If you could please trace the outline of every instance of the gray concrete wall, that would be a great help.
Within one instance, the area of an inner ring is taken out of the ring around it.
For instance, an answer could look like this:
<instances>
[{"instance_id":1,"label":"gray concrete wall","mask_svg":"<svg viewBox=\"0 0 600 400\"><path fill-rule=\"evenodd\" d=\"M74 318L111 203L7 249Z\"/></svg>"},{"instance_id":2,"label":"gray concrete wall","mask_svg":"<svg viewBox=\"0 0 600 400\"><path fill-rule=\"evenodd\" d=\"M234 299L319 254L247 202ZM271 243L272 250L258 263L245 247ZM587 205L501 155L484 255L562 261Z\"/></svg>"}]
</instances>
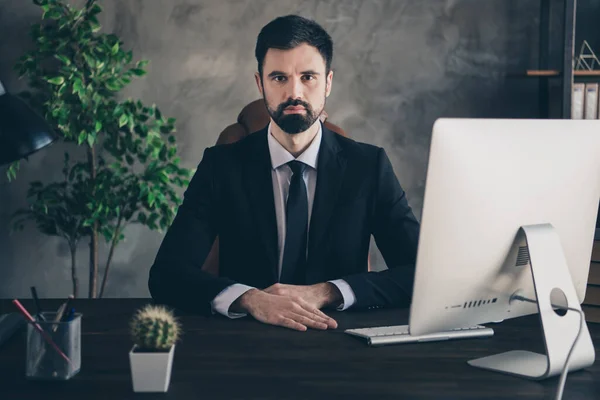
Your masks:
<instances>
[{"instance_id":1,"label":"gray concrete wall","mask_svg":"<svg viewBox=\"0 0 600 400\"><path fill-rule=\"evenodd\" d=\"M261 27L280 14L296 13L313 18L326 28L334 39L334 87L326 108L333 122L343 127L355 139L385 147L416 214L420 217L430 132L434 120L439 117L537 117L537 85L534 80L506 79L507 72L524 70L536 63L538 1L506 0L332 0L328 1L204 0L106 0L100 19L105 31L117 33L134 52L134 59L151 59L148 77L134 82L124 94L142 99L145 103L157 103L165 114L176 118L183 164L192 168L199 162L204 148L213 145L222 129L234 121L241 108L259 96L252 76L257 67L253 54L256 37ZM59 178L63 147L57 146L32 156L24 165L17 181L9 184L2 173L0 180L0 297L27 297L30 285L36 285L41 297L63 297L71 292L68 246L60 239L42 236L31 225L23 232L13 236L8 235L8 215L25 204L26 183L34 179L50 180ZM161 234L136 226L126 229L127 241L117 249L106 293L108 297L147 297L147 274L162 238ZM9 91L16 92L24 88L12 69L19 55L31 46L27 34L30 25L40 17L37 7L24 0L0 0L0 77ZM82 294L87 295L88 253L87 241L79 246L78 260ZM590 24L600 20L600 6L597 0L579 1ZM373 261L378 269L385 267L377 251L373 249ZM103 247L100 254L101 267L108 251Z\"/></svg>"}]
</instances>

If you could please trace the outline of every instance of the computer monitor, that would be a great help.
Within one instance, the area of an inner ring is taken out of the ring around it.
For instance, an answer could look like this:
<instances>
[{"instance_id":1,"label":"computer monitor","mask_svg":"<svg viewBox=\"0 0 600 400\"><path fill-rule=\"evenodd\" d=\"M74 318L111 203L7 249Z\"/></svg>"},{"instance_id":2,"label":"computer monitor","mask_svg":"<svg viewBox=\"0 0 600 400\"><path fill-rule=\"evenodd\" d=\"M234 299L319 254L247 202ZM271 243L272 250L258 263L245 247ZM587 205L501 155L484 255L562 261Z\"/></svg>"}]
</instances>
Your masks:
<instances>
[{"instance_id":1,"label":"computer monitor","mask_svg":"<svg viewBox=\"0 0 600 400\"><path fill-rule=\"evenodd\" d=\"M487 323L537 313L541 316L548 356L522 352L487 357L478 367L539 379L559 373L579 329L579 314L569 311L563 316L555 314L556 304L579 308L585 296L600 195L600 120L456 119L438 119L434 125L431 140L409 324L410 334L419 335ZM572 370L593 364L594 351L586 324L571 360ZM518 296L535 302L521 301Z\"/></svg>"}]
</instances>

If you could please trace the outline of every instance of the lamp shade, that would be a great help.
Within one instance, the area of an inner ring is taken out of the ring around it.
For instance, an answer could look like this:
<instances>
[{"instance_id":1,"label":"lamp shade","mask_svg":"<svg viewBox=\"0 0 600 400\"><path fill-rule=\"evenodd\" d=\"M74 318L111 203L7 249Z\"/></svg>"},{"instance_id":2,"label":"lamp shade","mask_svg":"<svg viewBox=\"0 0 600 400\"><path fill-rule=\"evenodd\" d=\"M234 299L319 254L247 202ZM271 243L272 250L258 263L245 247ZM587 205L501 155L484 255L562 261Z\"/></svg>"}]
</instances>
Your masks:
<instances>
[{"instance_id":1,"label":"lamp shade","mask_svg":"<svg viewBox=\"0 0 600 400\"><path fill-rule=\"evenodd\" d=\"M5 165L26 157L35 152L53 143L58 137L46 121L23 101L17 97L5 92L0 83L0 165Z\"/></svg>"}]
</instances>

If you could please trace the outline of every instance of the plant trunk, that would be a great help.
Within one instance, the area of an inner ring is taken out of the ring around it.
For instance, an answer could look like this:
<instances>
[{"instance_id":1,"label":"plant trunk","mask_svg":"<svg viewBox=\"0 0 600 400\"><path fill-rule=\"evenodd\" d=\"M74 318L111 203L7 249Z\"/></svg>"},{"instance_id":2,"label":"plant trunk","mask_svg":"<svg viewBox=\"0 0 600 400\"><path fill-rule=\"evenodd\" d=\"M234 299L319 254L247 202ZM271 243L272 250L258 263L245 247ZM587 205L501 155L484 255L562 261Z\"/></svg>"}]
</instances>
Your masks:
<instances>
[{"instance_id":1,"label":"plant trunk","mask_svg":"<svg viewBox=\"0 0 600 400\"><path fill-rule=\"evenodd\" d=\"M92 232L90 240L90 264L89 287L89 298L96 298L97 288L98 262L98 222L94 221L92 228ZM88 150L88 161L90 169L90 176L92 183L92 187L95 188L96 170L96 156L94 147L90 147Z\"/></svg>"},{"instance_id":2,"label":"plant trunk","mask_svg":"<svg viewBox=\"0 0 600 400\"><path fill-rule=\"evenodd\" d=\"M121 216L118 221L117 226L115 230L115 233L112 240L106 265L104 272L103 280L101 285L100 292L98 297L102 299L104 291L110 266L114 252L120 233Z\"/></svg>"},{"instance_id":3,"label":"plant trunk","mask_svg":"<svg viewBox=\"0 0 600 400\"><path fill-rule=\"evenodd\" d=\"M73 287L73 294L74 298L78 298L78 290L79 284L76 271L76 247L77 247L76 243L70 243L71 259L71 275Z\"/></svg>"},{"instance_id":4,"label":"plant trunk","mask_svg":"<svg viewBox=\"0 0 600 400\"><path fill-rule=\"evenodd\" d=\"M94 222L92 229L92 235L90 239L90 265L89 288L89 298L96 298L97 288L98 262L98 223Z\"/></svg>"}]
</instances>

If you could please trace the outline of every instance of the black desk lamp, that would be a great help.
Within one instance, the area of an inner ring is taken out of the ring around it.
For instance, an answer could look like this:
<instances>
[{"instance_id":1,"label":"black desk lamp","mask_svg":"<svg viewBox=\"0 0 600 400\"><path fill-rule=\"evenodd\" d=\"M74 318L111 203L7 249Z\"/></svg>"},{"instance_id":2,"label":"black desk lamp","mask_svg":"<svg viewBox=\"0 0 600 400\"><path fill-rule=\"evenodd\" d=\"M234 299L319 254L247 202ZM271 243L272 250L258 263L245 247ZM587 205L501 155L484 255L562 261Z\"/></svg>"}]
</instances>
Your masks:
<instances>
[{"instance_id":1,"label":"black desk lamp","mask_svg":"<svg viewBox=\"0 0 600 400\"><path fill-rule=\"evenodd\" d=\"M18 98L6 92L0 82L0 166L11 163L27 156L53 143L58 137L46 121L31 109L28 105ZM6 314L0 314L0 345L10 337L24 323L24 319L20 313L15 312Z\"/></svg>"},{"instance_id":2,"label":"black desk lamp","mask_svg":"<svg viewBox=\"0 0 600 400\"><path fill-rule=\"evenodd\" d=\"M5 91L0 81L0 166L5 165L26 157L35 152L52 143L57 139L57 135L43 118L36 113L25 103L17 97L5 92Z\"/></svg>"}]
</instances>

